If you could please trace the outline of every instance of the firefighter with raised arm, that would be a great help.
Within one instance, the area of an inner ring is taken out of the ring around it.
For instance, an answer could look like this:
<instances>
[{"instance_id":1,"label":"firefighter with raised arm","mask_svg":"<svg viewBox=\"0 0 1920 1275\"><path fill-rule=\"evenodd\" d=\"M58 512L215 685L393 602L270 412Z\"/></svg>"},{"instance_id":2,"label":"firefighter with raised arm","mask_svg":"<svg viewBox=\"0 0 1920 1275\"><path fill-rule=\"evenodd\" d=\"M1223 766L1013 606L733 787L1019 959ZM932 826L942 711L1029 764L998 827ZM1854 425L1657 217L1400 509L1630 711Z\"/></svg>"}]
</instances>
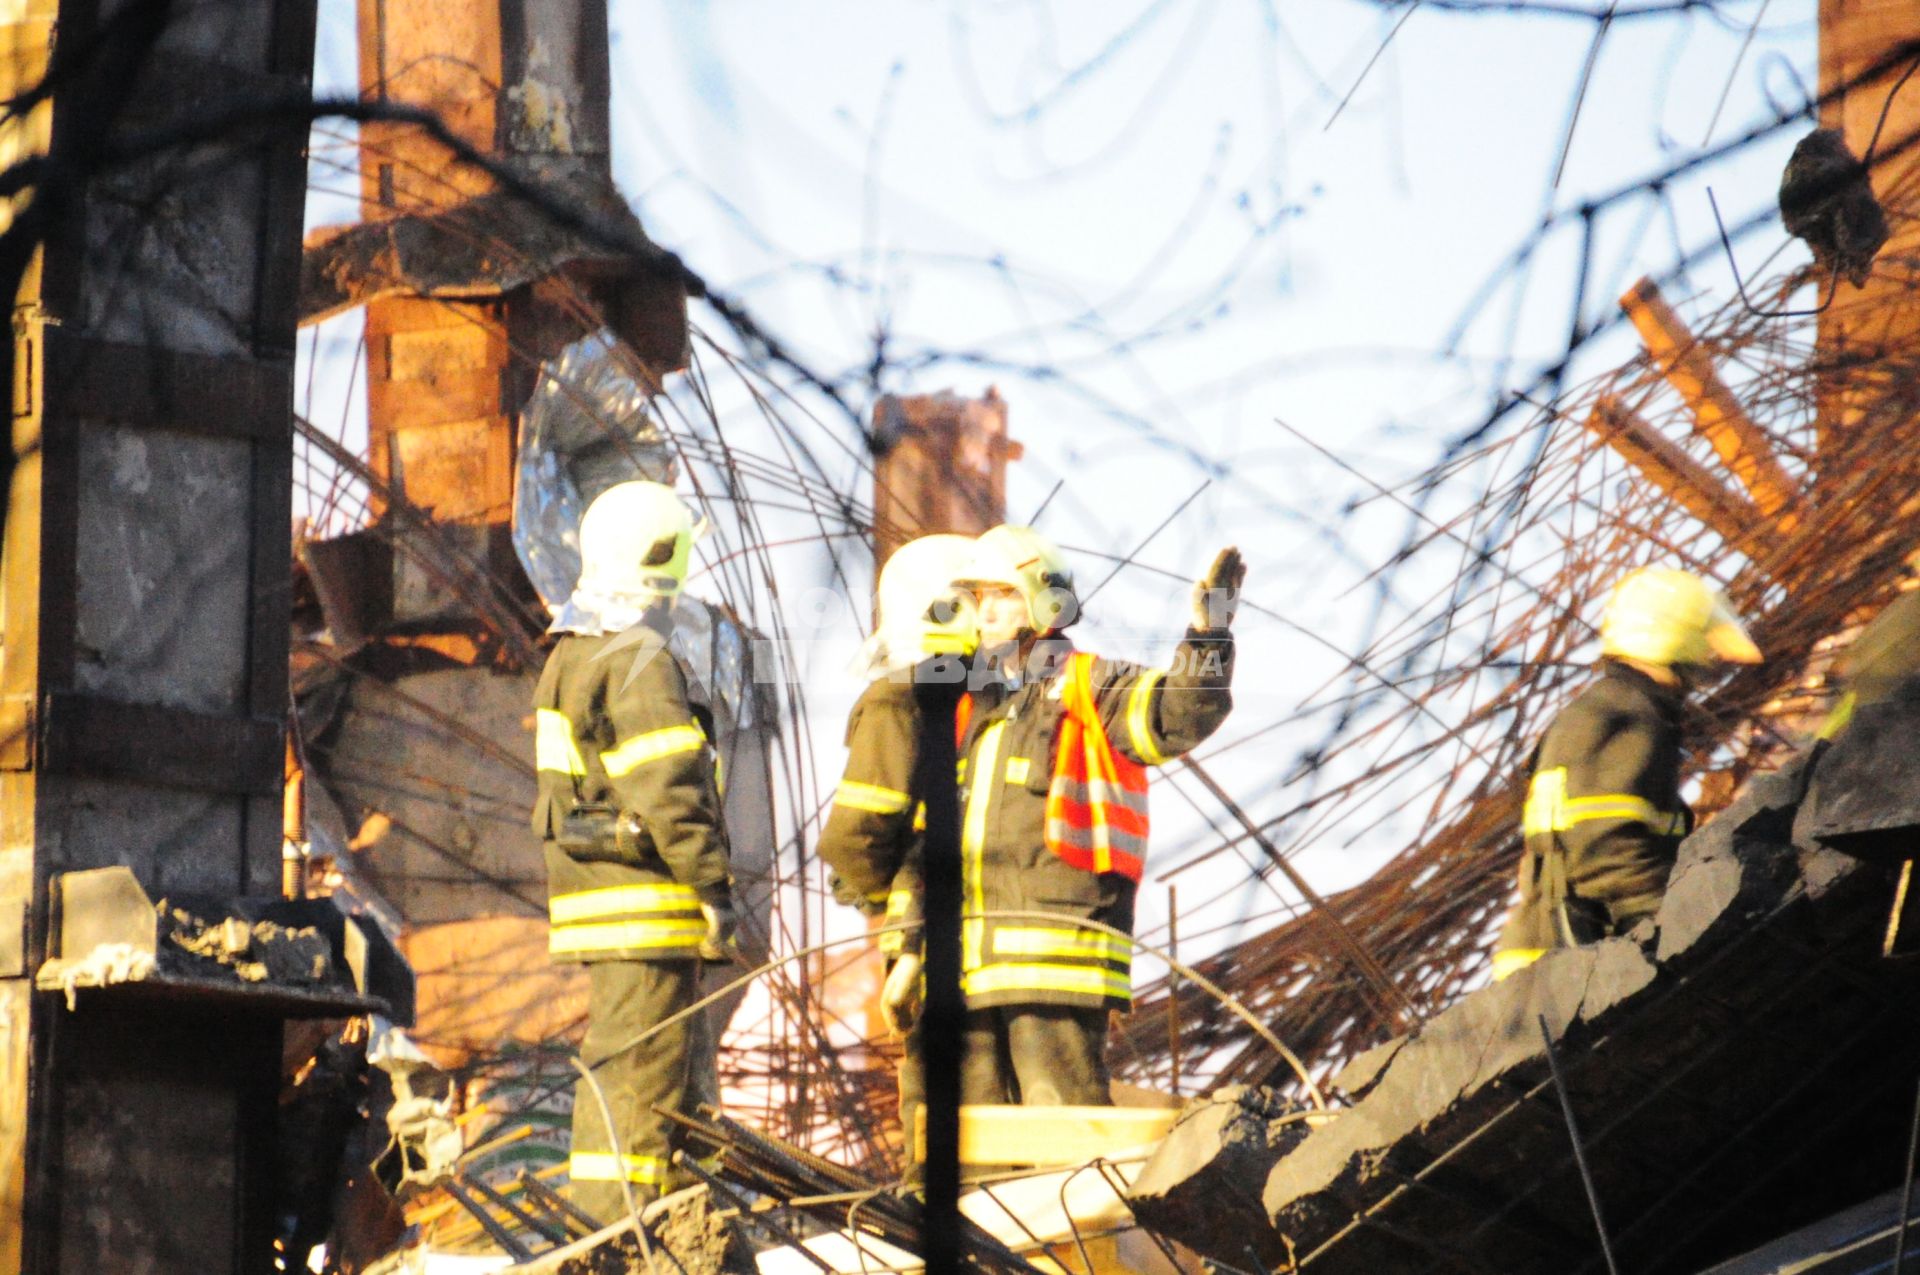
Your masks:
<instances>
[{"instance_id":1,"label":"firefighter with raised arm","mask_svg":"<svg viewBox=\"0 0 1920 1275\"><path fill-rule=\"evenodd\" d=\"M690 1018L666 1021L695 1002L702 959L723 959L734 925L728 846L717 783L712 718L696 680L668 647L672 603L685 579L696 530L694 516L669 487L639 480L614 486L595 498L580 523L580 583L552 626L559 635L535 694L538 796L531 823L544 844L549 876L550 956L557 962L586 962L590 980L589 1023L580 1054L598 1083L578 1082L573 1105L570 1167L573 1197L585 1211L606 1222L625 1214L629 1190L637 1205L658 1196L667 1184L671 1124L652 1107L683 1108L694 1088L695 1025Z\"/></svg>"},{"instance_id":2,"label":"firefighter with raised arm","mask_svg":"<svg viewBox=\"0 0 1920 1275\"><path fill-rule=\"evenodd\" d=\"M920 856L925 804L914 784L923 721L914 679L940 665L948 675L964 675L958 664L973 652L978 636L970 598L951 583L970 563L974 546L971 537L935 533L898 547L884 565L877 585L877 628L862 654L869 683L851 710L845 737L849 756L816 851L832 870L836 897L892 924L918 922L922 912ZM918 930L889 930L878 940L888 966L880 1004L889 1027L907 1037L899 1076L901 1113L910 1148L923 1093L917 1025L921 986L921 942Z\"/></svg>"},{"instance_id":3,"label":"firefighter with raised arm","mask_svg":"<svg viewBox=\"0 0 1920 1275\"><path fill-rule=\"evenodd\" d=\"M1725 596L1703 578L1677 569L1647 568L1631 573L1615 587L1603 618L1601 676L1553 719L1535 753L1523 816L1525 843L1520 875L1520 898L1499 935L1493 960L1494 978L1504 978L1556 947L1577 945L1625 932L1658 910L1682 838L1691 830L1693 816L1679 794L1683 705L1688 690L1705 681L1717 664L1754 664L1762 657Z\"/></svg>"},{"instance_id":4,"label":"firefighter with raised arm","mask_svg":"<svg viewBox=\"0 0 1920 1275\"><path fill-rule=\"evenodd\" d=\"M981 662L991 667L962 706L962 957L966 1015L961 1100L970 1103L1105 1105L1111 1102L1104 1047L1109 1011L1130 1006L1133 907L1148 848L1147 769L1178 757L1208 738L1230 712L1234 647L1229 627L1246 571L1237 549L1224 549L1195 589L1193 619L1169 669L1153 669L1076 650L1062 632L1079 615L1072 570L1060 549L1028 527L998 526L979 537L971 564L959 581L977 599Z\"/></svg>"}]
</instances>

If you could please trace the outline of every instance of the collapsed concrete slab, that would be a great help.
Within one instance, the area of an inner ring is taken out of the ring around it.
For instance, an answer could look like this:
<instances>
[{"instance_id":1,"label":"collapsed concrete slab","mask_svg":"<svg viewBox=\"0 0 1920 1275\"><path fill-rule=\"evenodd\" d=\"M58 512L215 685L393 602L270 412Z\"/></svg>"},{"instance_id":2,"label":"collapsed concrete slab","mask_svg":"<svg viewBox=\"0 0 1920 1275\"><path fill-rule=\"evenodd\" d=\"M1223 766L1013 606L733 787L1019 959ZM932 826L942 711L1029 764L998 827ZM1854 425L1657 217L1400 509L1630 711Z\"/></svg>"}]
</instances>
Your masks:
<instances>
[{"instance_id":1,"label":"collapsed concrete slab","mask_svg":"<svg viewBox=\"0 0 1920 1275\"><path fill-rule=\"evenodd\" d=\"M1879 939L1891 898L1891 870L1845 856L1794 830L1797 811L1820 792L1818 754L1806 754L1774 774L1755 777L1735 804L1685 842L1661 913L1629 935L1554 953L1511 978L1472 993L1417 1030L1355 1060L1333 1083L1352 1105L1274 1153L1255 1209L1249 1191L1215 1186L1223 1165L1248 1166L1247 1154L1279 1129L1248 1130L1239 1114L1194 1121L1145 1168L1135 1202L1144 1221L1205 1255L1242 1267L1250 1250L1266 1262L1328 1272L1468 1271L1523 1275L1605 1269L1597 1235L1549 1068L1547 1038L1560 1061L1621 1269L1688 1271L1898 1182L1918 1015L1915 967L1879 959ZM1203 1191L1207 1207L1175 1207Z\"/></svg>"},{"instance_id":2,"label":"collapsed concrete slab","mask_svg":"<svg viewBox=\"0 0 1920 1275\"><path fill-rule=\"evenodd\" d=\"M1251 1254L1261 1269L1284 1267L1292 1258L1283 1236L1265 1225L1260 1186L1279 1159L1305 1139L1312 1113L1263 1088L1232 1086L1190 1104L1139 1174L1128 1194L1128 1203L1140 1224L1157 1233L1191 1244L1188 1237L1215 1236L1216 1257L1240 1267ZM1217 1235L1223 1217L1258 1220L1257 1224L1243 1226L1237 1238L1243 1247L1229 1259L1233 1241Z\"/></svg>"}]
</instances>

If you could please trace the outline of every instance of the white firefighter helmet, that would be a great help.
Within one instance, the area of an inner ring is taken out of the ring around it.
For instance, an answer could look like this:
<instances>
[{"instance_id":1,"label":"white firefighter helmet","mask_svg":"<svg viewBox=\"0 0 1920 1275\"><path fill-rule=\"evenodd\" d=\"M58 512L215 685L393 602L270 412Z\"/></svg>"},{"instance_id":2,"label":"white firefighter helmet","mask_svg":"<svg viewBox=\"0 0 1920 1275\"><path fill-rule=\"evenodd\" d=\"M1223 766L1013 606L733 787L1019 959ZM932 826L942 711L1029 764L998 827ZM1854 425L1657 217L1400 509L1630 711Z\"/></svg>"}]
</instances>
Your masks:
<instances>
[{"instance_id":1,"label":"white firefighter helmet","mask_svg":"<svg viewBox=\"0 0 1920 1275\"><path fill-rule=\"evenodd\" d=\"M609 599L670 599L680 592L688 572L692 546L701 531L691 510L669 486L649 481L629 481L610 487L595 498L580 521L579 540L582 566L576 593Z\"/></svg>"},{"instance_id":2,"label":"white firefighter helmet","mask_svg":"<svg viewBox=\"0 0 1920 1275\"><path fill-rule=\"evenodd\" d=\"M1756 665L1763 657L1725 595L1710 582L1690 572L1668 568L1642 568L1621 579L1609 599L1602 624L1602 654L1668 666L1708 666L1716 662Z\"/></svg>"},{"instance_id":3,"label":"white firefighter helmet","mask_svg":"<svg viewBox=\"0 0 1920 1275\"><path fill-rule=\"evenodd\" d=\"M978 641L977 621L971 598L952 583L970 564L975 543L965 535L933 534L917 538L897 548L881 571L877 587L877 634L891 654L916 661L929 655L971 653Z\"/></svg>"},{"instance_id":4,"label":"white firefighter helmet","mask_svg":"<svg viewBox=\"0 0 1920 1275\"><path fill-rule=\"evenodd\" d=\"M963 588L994 585L1013 588L1025 599L1033 631L1038 635L1063 628L1078 618L1079 602L1074 590L1071 567L1059 547L1030 527L1003 524L986 531L974 542L972 560L954 582Z\"/></svg>"}]
</instances>

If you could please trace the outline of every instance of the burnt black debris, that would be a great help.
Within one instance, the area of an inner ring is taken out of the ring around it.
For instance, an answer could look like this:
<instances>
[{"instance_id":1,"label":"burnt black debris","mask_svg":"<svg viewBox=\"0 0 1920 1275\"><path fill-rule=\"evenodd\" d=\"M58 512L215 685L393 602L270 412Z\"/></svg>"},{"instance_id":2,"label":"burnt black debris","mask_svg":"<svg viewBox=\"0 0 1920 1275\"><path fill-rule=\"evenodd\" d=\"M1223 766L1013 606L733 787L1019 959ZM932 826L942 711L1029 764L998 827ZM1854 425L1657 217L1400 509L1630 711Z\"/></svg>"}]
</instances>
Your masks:
<instances>
[{"instance_id":1,"label":"burnt black debris","mask_svg":"<svg viewBox=\"0 0 1920 1275\"><path fill-rule=\"evenodd\" d=\"M1886 216L1873 192L1867 167L1850 152L1839 130L1821 129L1805 136L1796 146L1783 173L1778 199L1783 222L1788 232L1805 241L1822 270L1843 275L1856 287L1864 286L1875 257L1890 235Z\"/></svg>"}]
</instances>

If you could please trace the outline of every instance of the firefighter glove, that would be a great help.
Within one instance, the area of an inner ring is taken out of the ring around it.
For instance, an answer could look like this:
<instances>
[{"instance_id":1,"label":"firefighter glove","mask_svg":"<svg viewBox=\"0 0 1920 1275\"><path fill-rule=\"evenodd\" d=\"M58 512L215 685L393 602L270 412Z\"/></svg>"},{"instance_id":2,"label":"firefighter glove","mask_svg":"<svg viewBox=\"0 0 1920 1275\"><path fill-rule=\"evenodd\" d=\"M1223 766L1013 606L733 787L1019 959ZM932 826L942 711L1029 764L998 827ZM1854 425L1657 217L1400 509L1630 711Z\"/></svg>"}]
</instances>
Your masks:
<instances>
[{"instance_id":1,"label":"firefighter glove","mask_svg":"<svg viewBox=\"0 0 1920 1275\"><path fill-rule=\"evenodd\" d=\"M703 902L700 907L708 928L700 947L700 957L706 961L724 962L729 960L733 951L737 919L734 909L729 905L717 905Z\"/></svg>"},{"instance_id":2,"label":"firefighter glove","mask_svg":"<svg viewBox=\"0 0 1920 1275\"><path fill-rule=\"evenodd\" d=\"M1205 576L1196 582L1192 596L1193 628L1204 631L1218 631L1230 628L1239 604L1241 590L1246 574L1245 563L1237 547L1230 546L1220 551Z\"/></svg>"},{"instance_id":3,"label":"firefighter glove","mask_svg":"<svg viewBox=\"0 0 1920 1275\"><path fill-rule=\"evenodd\" d=\"M921 1009L921 982L922 960L919 954L908 952L897 957L886 977L881 996L881 1010L884 1021L893 1032L903 1035L911 1029L917 1020Z\"/></svg>"}]
</instances>

